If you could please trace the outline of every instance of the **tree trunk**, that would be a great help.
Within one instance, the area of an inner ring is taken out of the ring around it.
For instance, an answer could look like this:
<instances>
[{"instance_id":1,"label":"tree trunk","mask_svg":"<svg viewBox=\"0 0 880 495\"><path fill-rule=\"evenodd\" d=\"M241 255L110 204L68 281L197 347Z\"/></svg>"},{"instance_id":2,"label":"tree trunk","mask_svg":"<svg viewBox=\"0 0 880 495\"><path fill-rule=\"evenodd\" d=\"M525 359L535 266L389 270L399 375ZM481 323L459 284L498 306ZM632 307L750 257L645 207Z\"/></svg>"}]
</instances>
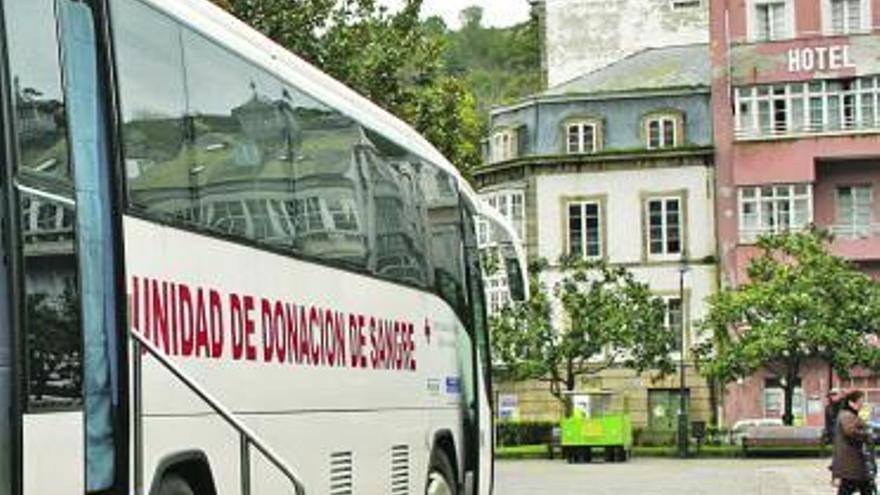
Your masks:
<instances>
[{"instance_id":1,"label":"tree trunk","mask_svg":"<svg viewBox=\"0 0 880 495\"><path fill-rule=\"evenodd\" d=\"M782 419L784 424L790 427L793 423L794 418L793 413L793 402L794 386L787 383L784 387L784 413Z\"/></svg>"},{"instance_id":2,"label":"tree trunk","mask_svg":"<svg viewBox=\"0 0 880 495\"><path fill-rule=\"evenodd\" d=\"M790 366L785 378L785 383L783 387L784 393L784 412L782 420L785 425L790 426L792 425L794 420L793 407L793 402L798 374L799 365Z\"/></svg>"},{"instance_id":3,"label":"tree trunk","mask_svg":"<svg viewBox=\"0 0 880 495\"><path fill-rule=\"evenodd\" d=\"M566 417L569 417L573 415L573 394L575 390L576 382L576 377L574 371L574 364L572 360L567 361L565 386L566 390Z\"/></svg>"}]
</instances>

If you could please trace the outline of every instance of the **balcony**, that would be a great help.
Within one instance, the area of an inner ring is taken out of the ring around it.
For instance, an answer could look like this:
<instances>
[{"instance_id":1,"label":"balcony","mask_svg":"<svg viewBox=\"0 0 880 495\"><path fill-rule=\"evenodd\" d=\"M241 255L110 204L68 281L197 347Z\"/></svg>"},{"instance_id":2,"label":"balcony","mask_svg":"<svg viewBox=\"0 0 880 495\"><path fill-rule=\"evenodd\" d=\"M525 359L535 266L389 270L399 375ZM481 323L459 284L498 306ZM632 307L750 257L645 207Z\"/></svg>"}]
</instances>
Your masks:
<instances>
[{"instance_id":1,"label":"balcony","mask_svg":"<svg viewBox=\"0 0 880 495\"><path fill-rule=\"evenodd\" d=\"M837 224L825 227L835 236L831 248L832 254L855 261L867 261L880 259L880 223L858 225L852 224Z\"/></svg>"}]
</instances>

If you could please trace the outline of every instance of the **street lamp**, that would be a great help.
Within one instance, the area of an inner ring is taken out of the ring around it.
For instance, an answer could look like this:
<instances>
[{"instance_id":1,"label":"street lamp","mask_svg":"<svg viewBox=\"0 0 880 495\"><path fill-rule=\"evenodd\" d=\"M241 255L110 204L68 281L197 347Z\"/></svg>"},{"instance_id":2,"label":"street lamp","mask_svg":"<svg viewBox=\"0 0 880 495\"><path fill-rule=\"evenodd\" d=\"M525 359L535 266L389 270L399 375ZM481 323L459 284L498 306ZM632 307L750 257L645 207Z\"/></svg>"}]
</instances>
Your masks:
<instances>
[{"instance_id":1,"label":"street lamp","mask_svg":"<svg viewBox=\"0 0 880 495\"><path fill-rule=\"evenodd\" d=\"M684 281L685 275L691 270L684 255L683 254L679 268L679 286L680 324L679 369L680 373L679 396L678 427L678 451L681 458L688 458L688 421L686 391L686 374L685 351L686 334L685 315Z\"/></svg>"}]
</instances>

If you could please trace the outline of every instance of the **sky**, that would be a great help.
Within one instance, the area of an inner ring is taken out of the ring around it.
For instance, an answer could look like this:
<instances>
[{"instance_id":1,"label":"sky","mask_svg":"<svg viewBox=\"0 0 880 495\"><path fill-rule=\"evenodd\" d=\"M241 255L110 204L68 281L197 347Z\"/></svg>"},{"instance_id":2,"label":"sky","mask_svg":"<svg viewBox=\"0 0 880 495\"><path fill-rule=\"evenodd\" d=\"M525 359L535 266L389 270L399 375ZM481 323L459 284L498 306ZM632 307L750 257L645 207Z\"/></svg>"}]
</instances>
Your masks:
<instances>
[{"instance_id":1,"label":"sky","mask_svg":"<svg viewBox=\"0 0 880 495\"><path fill-rule=\"evenodd\" d=\"M424 0L423 7L423 16L427 17L438 15L444 19L448 27L456 30L460 25L458 16L460 11L469 6L476 5L483 7L484 11L483 25L497 27L505 27L525 21L529 19L529 0ZM379 0L379 2L393 9L399 8L405 0Z\"/></svg>"}]
</instances>

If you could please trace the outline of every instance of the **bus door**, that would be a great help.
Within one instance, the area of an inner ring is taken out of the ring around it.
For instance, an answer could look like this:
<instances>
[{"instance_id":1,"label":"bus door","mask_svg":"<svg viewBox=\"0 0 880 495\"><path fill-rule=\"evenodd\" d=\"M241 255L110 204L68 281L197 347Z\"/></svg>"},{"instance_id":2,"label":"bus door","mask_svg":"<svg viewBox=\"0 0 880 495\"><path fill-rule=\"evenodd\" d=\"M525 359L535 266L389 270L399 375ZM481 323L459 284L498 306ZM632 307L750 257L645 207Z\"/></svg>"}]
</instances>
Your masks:
<instances>
[{"instance_id":1,"label":"bus door","mask_svg":"<svg viewBox=\"0 0 880 495\"><path fill-rule=\"evenodd\" d=\"M115 288L113 273L113 231L104 111L91 2L68 0L2 0L6 56L4 112L5 160L5 225L9 225L7 276L0 280L0 292L7 291L8 315L3 315L4 306L0 304L0 316L12 339L13 411L10 441L11 462L11 494L85 493L110 488L117 482L115 420L118 398ZM0 495L10 491L0 485ZM4 362L0 351L0 374Z\"/></svg>"},{"instance_id":2,"label":"bus door","mask_svg":"<svg viewBox=\"0 0 880 495\"><path fill-rule=\"evenodd\" d=\"M488 332L482 270L480 264L480 255L476 236L475 213L462 200L464 216L464 247L468 282L472 353L472 370L470 374L473 402L470 406L470 412L473 417L473 427L466 433L468 450L466 458L470 459L475 479L466 481L465 492L477 495L486 495L491 494L494 474L493 457L493 416L491 410L491 383L488 348Z\"/></svg>"}]
</instances>

